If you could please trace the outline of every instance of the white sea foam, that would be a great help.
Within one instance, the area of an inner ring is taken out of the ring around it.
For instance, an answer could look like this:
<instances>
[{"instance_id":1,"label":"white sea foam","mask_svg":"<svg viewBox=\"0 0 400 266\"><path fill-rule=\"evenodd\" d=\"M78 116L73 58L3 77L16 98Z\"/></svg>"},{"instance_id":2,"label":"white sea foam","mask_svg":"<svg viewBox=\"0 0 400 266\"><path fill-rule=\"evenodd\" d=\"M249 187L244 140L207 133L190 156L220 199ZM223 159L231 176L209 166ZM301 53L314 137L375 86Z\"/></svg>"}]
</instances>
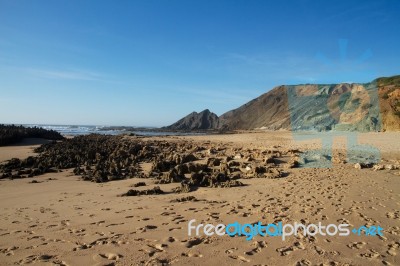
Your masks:
<instances>
[{"instance_id":1,"label":"white sea foam","mask_svg":"<svg viewBox=\"0 0 400 266\"><path fill-rule=\"evenodd\" d=\"M128 130L122 127L121 128L115 127L116 128L111 130L109 126L89 125L62 125L40 124L25 124L22 126L31 127L41 127L48 130L52 130L56 131L65 136L71 136L86 135L94 133L97 134L112 135L116 135L133 133L138 135L151 136L179 135L195 135L199 133L184 133L170 132L152 131L150 127L148 130Z\"/></svg>"}]
</instances>

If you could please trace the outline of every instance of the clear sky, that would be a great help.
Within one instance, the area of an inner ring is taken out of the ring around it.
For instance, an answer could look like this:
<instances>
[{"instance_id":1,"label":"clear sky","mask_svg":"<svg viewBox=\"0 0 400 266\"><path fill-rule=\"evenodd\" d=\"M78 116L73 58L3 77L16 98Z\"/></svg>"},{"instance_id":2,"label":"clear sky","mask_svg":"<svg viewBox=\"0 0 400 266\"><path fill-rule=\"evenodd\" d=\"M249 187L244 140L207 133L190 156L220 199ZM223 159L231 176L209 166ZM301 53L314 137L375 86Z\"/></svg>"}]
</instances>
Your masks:
<instances>
[{"instance_id":1,"label":"clear sky","mask_svg":"<svg viewBox=\"0 0 400 266\"><path fill-rule=\"evenodd\" d=\"M207 108L219 115L244 103L281 84L357 82L367 82L377 77L400 74L400 1L273 1L195 0L91 1L0 0L0 123L32 123L161 126L170 124L192 111L201 111Z\"/></svg>"}]
</instances>

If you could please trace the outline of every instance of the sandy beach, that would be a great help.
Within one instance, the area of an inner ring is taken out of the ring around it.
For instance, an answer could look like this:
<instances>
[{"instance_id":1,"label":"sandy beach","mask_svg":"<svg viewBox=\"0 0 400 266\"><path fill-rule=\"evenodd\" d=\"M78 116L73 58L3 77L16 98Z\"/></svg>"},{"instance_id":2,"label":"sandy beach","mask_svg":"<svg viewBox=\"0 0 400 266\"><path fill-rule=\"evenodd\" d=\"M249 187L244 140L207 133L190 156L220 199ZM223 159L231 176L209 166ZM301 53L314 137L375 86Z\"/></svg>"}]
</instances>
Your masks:
<instances>
[{"instance_id":1,"label":"sandy beach","mask_svg":"<svg viewBox=\"0 0 400 266\"><path fill-rule=\"evenodd\" d=\"M85 266L228 266L237 265L260 266L351 266L400 265L400 34L400 1L308 1L304 0L234 1L137 0L133 1L21 1L0 0L0 266L24 265Z\"/></svg>"},{"instance_id":2,"label":"sandy beach","mask_svg":"<svg viewBox=\"0 0 400 266\"><path fill-rule=\"evenodd\" d=\"M40 265L275 265L400 265L400 170L355 169L354 164L338 162L328 169L308 168L286 168L284 177L240 179L244 186L221 188L202 187L188 193L172 193L177 183L157 184L155 178L137 178L101 183L82 181L71 169L56 173L48 173L32 178L0 179L0 265L36 264ZM280 237L263 237L259 235L248 241L244 237L188 235L188 222L193 219L198 223L222 224L235 223L292 223L335 224L346 223L353 227L366 226L379 226L383 228L383 236L371 236L351 234L347 236L298 235L288 237L284 240ZM146 138L174 142L190 142L193 146L207 144L230 149L280 150L297 149L315 149L321 144L317 140L295 141L291 132L282 131L216 135ZM371 144L381 150L383 164L400 165L400 132L359 134L359 142ZM0 147L0 162L14 157L23 158L34 154L32 150L36 143L32 142L25 145ZM121 197L133 184L144 181L146 185L137 189L148 189L158 186L166 193L161 195L145 195L134 197ZM345 139L334 140L334 148L340 151L345 147ZM143 171L148 170L143 164Z\"/></svg>"}]
</instances>

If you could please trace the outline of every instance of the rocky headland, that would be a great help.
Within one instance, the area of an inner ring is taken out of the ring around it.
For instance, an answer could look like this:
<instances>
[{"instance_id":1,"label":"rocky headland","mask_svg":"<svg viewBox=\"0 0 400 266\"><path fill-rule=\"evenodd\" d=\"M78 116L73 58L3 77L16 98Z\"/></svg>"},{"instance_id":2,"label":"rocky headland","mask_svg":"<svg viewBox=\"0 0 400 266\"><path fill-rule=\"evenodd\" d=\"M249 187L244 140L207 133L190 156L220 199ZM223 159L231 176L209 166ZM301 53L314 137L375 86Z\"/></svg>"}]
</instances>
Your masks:
<instances>
[{"instance_id":1,"label":"rocky headland","mask_svg":"<svg viewBox=\"0 0 400 266\"><path fill-rule=\"evenodd\" d=\"M255 129L300 131L304 130L313 131L331 131L329 130L366 132L373 131L400 131L400 76L380 77L368 83L315 84L287 85L278 86L256 98L235 109L226 112L219 117L207 109L200 113L194 112L165 128L172 130L213 130L217 131L236 130L251 130Z\"/></svg>"}]
</instances>

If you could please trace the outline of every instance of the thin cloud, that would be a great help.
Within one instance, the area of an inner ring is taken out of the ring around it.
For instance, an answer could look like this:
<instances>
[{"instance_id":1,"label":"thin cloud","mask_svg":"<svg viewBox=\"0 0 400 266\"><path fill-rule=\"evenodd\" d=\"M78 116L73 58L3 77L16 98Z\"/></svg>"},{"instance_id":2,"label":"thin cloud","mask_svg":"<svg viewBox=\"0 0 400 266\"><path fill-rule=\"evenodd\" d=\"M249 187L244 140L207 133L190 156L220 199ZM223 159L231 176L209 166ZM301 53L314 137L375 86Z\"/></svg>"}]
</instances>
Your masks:
<instances>
[{"instance_id":1,"label":"thin cloud","mask_svg":"<svg viewBox=\"0 0 400 266\"><path fill-rule=\"evenodd\" d=\"M97 81L103 80L102 79L102 75L99 74L94 72L86 71L79 71L75 70L71 71L59 70L53 70L39 69L30 68L26 69L26 71L31 74L38 77L52 79L76 80Z\"/></svg>"},{"instance_id":2,"label":"thin cloud","mask_svg":"<svg viewBox=\"0 0 400 266\"><path fill-rule=\"evenodd\" d=\"M121 85L126 85L126 82L115 76L89 70L74 68L63 69L59 68L50 69L50 68L31 67L11 66L7 66L0 64L0 72L7 73L14 73L18 72L27 77L27 76L32 77L38 79L61 80L68 81L87 81L108 83L112 84ZM0 63L2 58L0 56Z\"/></svg>"},{"instance_id":3,"label":"thin cloud","mask_svg":"<svg viewBox=\"0 0 400 266\"><path fill-rule=\"evenodd\" d=\"M354 7L343 6L343 11L331 15L329 16L323 17L320 19L326 23L334 22L337 23L343 23L350 24L360 20L373 20L375 23L379 21L383 22L389 20L389 13L380 11L382 6L382 2L377 1L372 3L354 6ZM322 28L325 23L317 23L315 28ZM346 18L346 20L343 19Z\"/></svg>"}]
</instances>

